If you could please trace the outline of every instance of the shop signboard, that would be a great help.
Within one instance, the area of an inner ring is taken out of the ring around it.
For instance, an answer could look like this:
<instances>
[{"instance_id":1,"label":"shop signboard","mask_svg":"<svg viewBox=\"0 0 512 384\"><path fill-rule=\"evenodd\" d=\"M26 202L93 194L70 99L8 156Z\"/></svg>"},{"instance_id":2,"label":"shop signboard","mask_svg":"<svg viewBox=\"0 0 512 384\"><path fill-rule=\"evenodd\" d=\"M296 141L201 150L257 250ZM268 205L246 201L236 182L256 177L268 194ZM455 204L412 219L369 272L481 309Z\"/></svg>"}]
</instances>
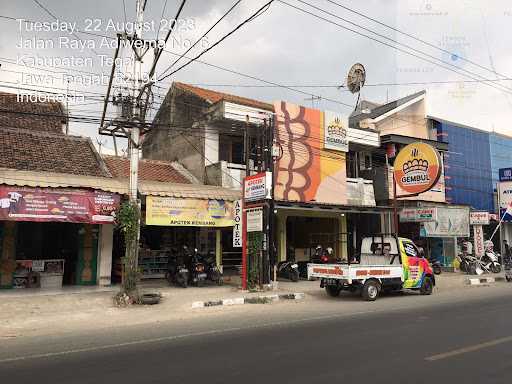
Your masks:
<instances>
[{"instance_id":1,"label":"shop signboard","mask_svg":"<svg viewBox=\"0 0 512 384\"><path fill-rule=\"evenodd\" d=\"M349 152L348 121L348 116L341 116L333 112L325 111L324 114L325 123L324 124L324 149L332 150L342 152Z\"/></svg>"},{"instance_id":2,"label":"shop signboard","mask_svg":"<svg viewBox=\"0 0 512 384\"><path fill-rule=\"evenodd\" d=\"M474 248L476 257L480 257L483 256L485 252L484 241L484 233L482 225L474 225L473 228Z\"/></svg>"},{"instance_id":3,"label":"shop signboard","mask_svg":"<svg viewBox=\"0 0 512 384\"><path fill-rule=\"evenodd\" d=\"M490 221L490 216L488 212L484 211L473 211L475 212L470 212L470 225L489 225Z\"/></svg>"},{"instance_id":4,"label":"shop signboard","mask_svg":"<svg viewBox=\"0 0 512 384\"><path fill-rule=\"evenodd\" d=\"M77 223L110 224L115 221L115 212L119 207L120 199L119 195L109 192L75 189L38 188L11 186L0 186L0 220L50 222L70 222Z\"/></svg>"},{"instance_id":5,"label":"shop signboard","mask_svg":"<svg viewBox=\"0 0 512 384\"><path fill-rule=\"evenodd\" d=\"M272 178L272 172L262 172L254 175L248 176L244 179L244 197L245 201L256 201L263 200L271 198Z\"/></svg>"},{"instance_id":6,"label":"shop signboard","mask_svg":"<svg viewBox=\"0 0 512 384\"><path fill-rule=\"evenodd\" d=\"M505 222L512 222L512 181L508 181L504 182L499 182L499 200L500 210L499 214L501 220Z\"/></svg>"},{"instance_id":7,"label":"shop signboard","mask_svg":"<svg viewBox=\"0 0 512 384\"><path fill-rule=\"evenodd\" d=\"M400 222L424 222L435 221L437 218L437 207L423 207L421 208L405 208L401 210L400 215Z\"/></svg>"},{"instance_id":8,"label":"shop signboard","mask_svg":"<svg viewBox=\"0 0 512 384\"><path fill-rule=\"evenodd\" d=\"M233 227L233 247L238 248L242 247L242 233L243 229L242 210L242 200L237 200L234 202Z\"/></svg>"},{"instance_id":9,"label":"shop signboard","mask_svg":"<svg viewBox=\"0 0 512 384\"><path fill-rule=\"evenodd\" d=\"M276 144L281 150L274 169L275 175L274 198L277 200L319 204L323 203L339 205L347 205L348 200L346 166L346 153L341 150L345 148L340 145L334 150L325 145L325 131L329 129L327 121L329 114L319 110L297 105L283 101L274 102L275 115L274 122L274 129ZM348 137L353 141L348 128L346 144L348 145ZM342 132L336 132L337 136L342 136ZM337 124L345 124L340 120ZM376 137L378 143L378 135Z\"/></svg>"},{"instance_id":10,"label":"shop signboard","mask_svg":"<svg viewBox=\"0 0 512 384\"><path fill-rule=\"evenodd\" d=\"M508 181L512 181L512 168L502 168L500 169L499 170L499 181L504 182Z\"/></svg>"},{"instance_id":11,"label":"shop signboard","mask_svg":"<svg viewBox=\"0 0 512 384\"><path fill-rule=\"evenodd\" d=\"M437 216L436 221L426 222L422 223L423 227L422 235L429 237L469 237L469 207L437 207Z\"/></svg>"},{"instance_id":12,"label":"shop signboard","mask_svg":"<svg viewBox=\"0 0 512 384\"><path fill-rule=\"evenodd\" d=\"M153 196L147 196L146 201L146 225L173 226L219 227L226 227L233 226L233 202L213 199L196 199Z\"/></svg>"},{"instance_id":13,"label":"shop signboard","mask_svg":"<svg viewBox=\"0 0 512 384\"><path fill-rule=\"evenodd\" d=\"M246 216L247 232L262 232L263 230L263 208L258 208L246 209Z\"/></svg>"},{"instance_id":14,"label":"shop signboard","mask_svg":"<svg viewBox=\"0 0 512 384\"><path fill-rule=\"evenodd\" d=\"M415 142L404 147L397 155L394 164L394 178L398 187L409 194L419 194L428 191L434 187L439 179L442 171L441 162L441 158L438 151L433 147L428 144L420 142Z\"/></svg>"}]
</instances>

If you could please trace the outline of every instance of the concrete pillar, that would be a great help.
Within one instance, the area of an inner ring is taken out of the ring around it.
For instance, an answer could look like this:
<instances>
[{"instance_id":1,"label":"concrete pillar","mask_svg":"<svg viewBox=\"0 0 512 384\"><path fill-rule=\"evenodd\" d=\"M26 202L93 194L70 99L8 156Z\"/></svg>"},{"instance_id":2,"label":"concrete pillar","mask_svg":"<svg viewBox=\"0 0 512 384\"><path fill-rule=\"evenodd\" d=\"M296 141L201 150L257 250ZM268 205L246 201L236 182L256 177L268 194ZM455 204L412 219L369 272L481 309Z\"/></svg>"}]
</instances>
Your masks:
<instances>
[{"instance_id":1,"label":"concrete pillar","mask_svg":"<svg viewBox=\"0 0 512 384\"><path fill-rule=\"evenodd\" d=\"M113 234L114 227L113 224L104 224L100 226L98 246L97 281L98 285L103 286L107 286L111 284L112 262Z\"/></svg>"},{"instance_id":2,"label":"concrete pillar","mask_svg":"<svg viewBox=\"0 0 512 384\"><path fill-rule=\"evenodd\" d=\"M287 216L285 213L278 211L277 217L276 234L278 245L277 249L278 253L277 257L277 261L286 261L286 251L287 247L286 240L286 226Z\"/></svg>"},{"instance_id":3,"label":"concrete pillar","mask_svg":"<svg viewBox=\"0 0 512 384\"><path fill-rule=\"evenodd\" d=\"M347 231L347 219L346 215L340 216L338 218L338 226L339 232L338 241L336 253L341 259L348 259L348 253L347 244L348 240Z\"/></svg>"},{"instance_id":4,"label":"concrete pillar","mask_svg":"<svg viewBox=\"0 0 512 384\"><path fill-rule=\"evenodd\" d=\"M216 229L216 248L215 246L216 253L215 251L216 257L216 263L217 267L221 268L222 264L222 234L221 229Z\"/></svg>"}]
</instances>

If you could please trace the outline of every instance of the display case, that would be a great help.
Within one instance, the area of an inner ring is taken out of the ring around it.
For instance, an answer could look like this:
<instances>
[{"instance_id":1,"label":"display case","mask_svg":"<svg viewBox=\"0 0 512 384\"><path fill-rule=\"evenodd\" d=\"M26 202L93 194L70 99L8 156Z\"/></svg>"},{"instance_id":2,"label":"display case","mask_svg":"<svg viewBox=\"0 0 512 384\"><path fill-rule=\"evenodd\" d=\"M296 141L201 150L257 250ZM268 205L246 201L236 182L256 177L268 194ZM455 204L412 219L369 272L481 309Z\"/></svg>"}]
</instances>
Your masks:
<instances>
[{"instance_id":1,"label":"display case","mask_svg":"<svg viewBox=\"0 0 512 384\"><path fill-rule=\"evenodd\" d=\"M171 252L164 250L159 250L139 249L139 267L142 273L141 278L145 279L156 278L165 278L168 267L169 253Z\"/></svg>"}]
</instances>

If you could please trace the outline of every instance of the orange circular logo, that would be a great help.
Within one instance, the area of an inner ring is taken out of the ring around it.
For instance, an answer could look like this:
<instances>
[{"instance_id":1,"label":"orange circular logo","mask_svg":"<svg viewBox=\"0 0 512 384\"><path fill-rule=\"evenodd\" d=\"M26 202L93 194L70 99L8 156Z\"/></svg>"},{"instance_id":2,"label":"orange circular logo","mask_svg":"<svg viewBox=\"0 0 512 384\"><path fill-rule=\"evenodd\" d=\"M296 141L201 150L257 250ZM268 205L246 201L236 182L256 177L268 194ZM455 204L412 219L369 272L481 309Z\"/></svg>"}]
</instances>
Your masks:
<instances>
[{"instance_id":1,"label":"orange circular logo","mask_svg":"<svg viewBox=\"0 0 512 384\"><path fill-rule=\"evenodd\" d=\"M437 182L441 174L441 159L438 151L434 148L426 143L417 142L405 146L398 154L394 163L394 175L397 185L403 190L412 194L417 194L425 192L431 189Z\"/></svg>"}]
</instances>

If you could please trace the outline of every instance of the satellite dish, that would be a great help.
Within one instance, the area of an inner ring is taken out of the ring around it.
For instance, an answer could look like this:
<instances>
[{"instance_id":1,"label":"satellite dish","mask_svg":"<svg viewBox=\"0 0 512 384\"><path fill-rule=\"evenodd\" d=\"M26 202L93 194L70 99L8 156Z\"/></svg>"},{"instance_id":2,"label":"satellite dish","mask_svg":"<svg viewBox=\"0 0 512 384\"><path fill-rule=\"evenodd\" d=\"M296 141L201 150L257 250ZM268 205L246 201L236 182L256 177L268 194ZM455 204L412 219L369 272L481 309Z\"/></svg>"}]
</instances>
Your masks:
<instances>
[{"instance_id":1,"label":"satellite dish","mask_svg":"<svg viewBox=\"0 0 512 384\"><path fill-rule=\"evenodd\" d=\"M352 94L358 93L364 85L366 77L366 72L364 66L359 63L355 63L350 69L348 73L346 82L346 86Z\"/></svg>"}]
</instances>

